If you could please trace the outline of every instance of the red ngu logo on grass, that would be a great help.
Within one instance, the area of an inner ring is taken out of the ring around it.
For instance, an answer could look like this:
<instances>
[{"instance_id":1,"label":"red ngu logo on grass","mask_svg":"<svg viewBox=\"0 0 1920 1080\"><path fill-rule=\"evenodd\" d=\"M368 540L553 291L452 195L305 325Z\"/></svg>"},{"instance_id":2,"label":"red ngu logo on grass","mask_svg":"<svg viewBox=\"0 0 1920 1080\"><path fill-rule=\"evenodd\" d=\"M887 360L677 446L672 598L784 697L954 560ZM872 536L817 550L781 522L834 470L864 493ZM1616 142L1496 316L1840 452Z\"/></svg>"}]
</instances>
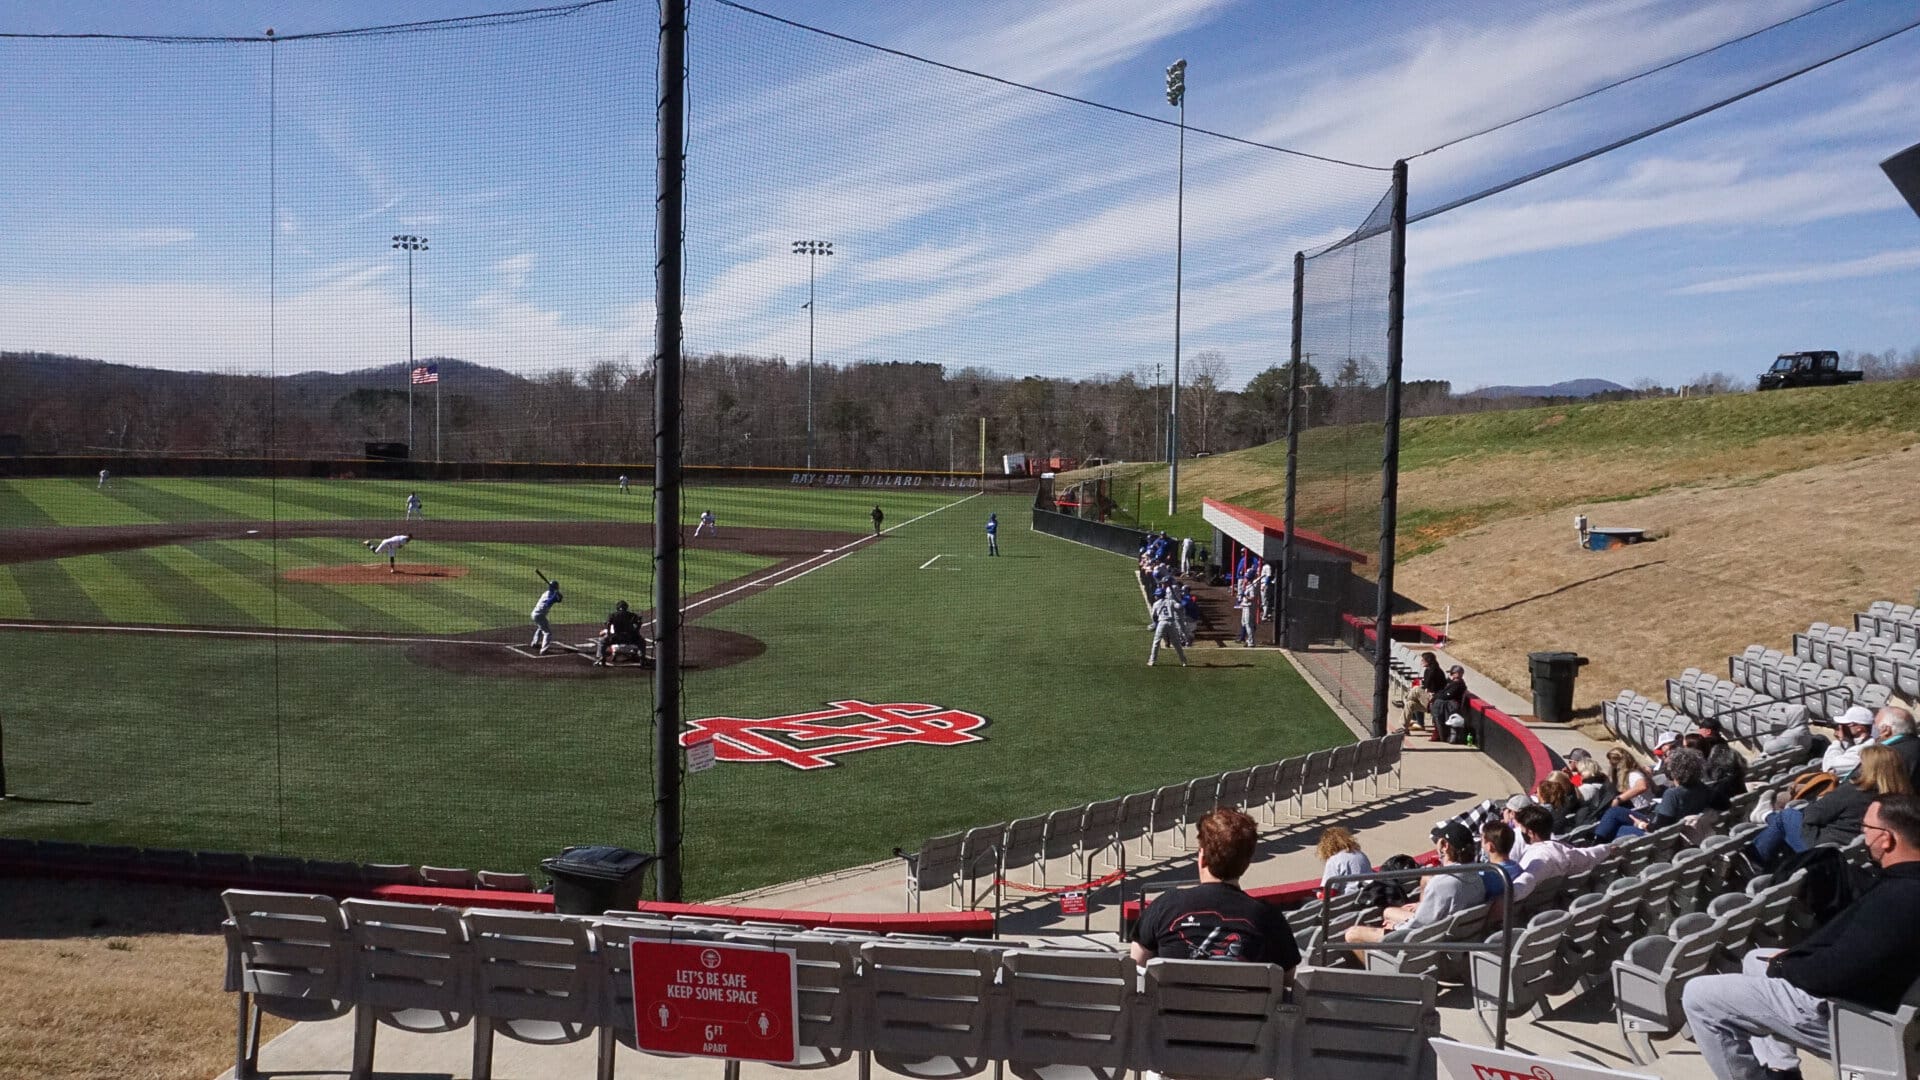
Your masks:
<instances>
[{"instance_id":1,"label":"red ngu logo on grass","mask_svg":"<svg viewBox=\"0 0 1920 1080\"><path fill-rule=\"evenodd\" d=\"M856 700L842 700L821 711L760 719L710 717L690 721L680 739L683 746L708 735L713 737L719 762L777 762L802 770L833 767L841 755L901 745L953 746L982 741L986 736L976 733L990 723L984 716L924 703L871 704Z\"/></svg>"}]
</instances>

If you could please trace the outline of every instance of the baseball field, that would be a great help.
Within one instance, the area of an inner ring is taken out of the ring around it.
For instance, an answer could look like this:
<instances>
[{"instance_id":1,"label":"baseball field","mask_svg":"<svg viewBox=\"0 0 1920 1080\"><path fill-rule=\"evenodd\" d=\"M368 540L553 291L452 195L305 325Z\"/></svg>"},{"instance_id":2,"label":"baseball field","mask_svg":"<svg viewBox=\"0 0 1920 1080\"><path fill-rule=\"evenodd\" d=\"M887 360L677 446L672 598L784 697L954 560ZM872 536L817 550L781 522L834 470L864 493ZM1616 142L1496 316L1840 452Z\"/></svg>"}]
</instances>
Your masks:
<instances>
[{"instance_id":1,"label":"baseball field","mask_svg":"<svg viewBox=\"0 0 1920 1080\"><path fill-rule=\"evenodd\" d=\"M653 573L648 495L603 484L469 482L420 485L425 520L402 521L408 485L374 480L85 479L0 482L0 719L11 800L0 804L0 835L525 870L570 843L652 847L651 678L638 665L595 668L582 650L617 599L649 608ZM1205 647L1190 667L1145 667L1145 617L1125 559L1028 531L1029 497L924 488L831 489L718 486L687 489L683 572L688 622L684 721L719 735L720 765L685 779L687 894L703 898L882 858L930 836L1342 742L1347 732L1275 652ZM549 654L527 648L539 574L562 582ZM406 533L392 570L365 543ZM983 524L998 514L1002 556L987 558ZM692 538L695 518L712 509L717 532ZM879 503L887 531L874 537L868 512Z\"/></svg>"}]
</instances>

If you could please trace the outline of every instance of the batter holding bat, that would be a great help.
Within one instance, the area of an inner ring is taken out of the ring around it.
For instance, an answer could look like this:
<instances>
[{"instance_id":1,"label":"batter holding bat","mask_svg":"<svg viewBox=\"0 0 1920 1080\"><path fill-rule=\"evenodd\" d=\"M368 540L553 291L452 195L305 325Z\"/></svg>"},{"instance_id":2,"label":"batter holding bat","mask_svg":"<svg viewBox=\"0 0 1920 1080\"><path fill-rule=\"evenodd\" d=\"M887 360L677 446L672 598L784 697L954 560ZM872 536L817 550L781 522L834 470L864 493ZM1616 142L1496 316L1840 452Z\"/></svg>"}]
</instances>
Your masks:
<instances>
[{"instance_id":1,"label":"batter holding bat","mask_svg":"<svg viewBox=\"0 0 1920 1080\"><path fill-rule=\"evenodd\" d=\"M548 616L552 606L563 601L560 585L557 580L548 579L544 573L536 570L536 574L545 582L546 587L533 608L531 614L531 620L536 628L530 646L537 646L539 653L544 654L548 652L551 632Z\"/></svg>"}]
</instances>

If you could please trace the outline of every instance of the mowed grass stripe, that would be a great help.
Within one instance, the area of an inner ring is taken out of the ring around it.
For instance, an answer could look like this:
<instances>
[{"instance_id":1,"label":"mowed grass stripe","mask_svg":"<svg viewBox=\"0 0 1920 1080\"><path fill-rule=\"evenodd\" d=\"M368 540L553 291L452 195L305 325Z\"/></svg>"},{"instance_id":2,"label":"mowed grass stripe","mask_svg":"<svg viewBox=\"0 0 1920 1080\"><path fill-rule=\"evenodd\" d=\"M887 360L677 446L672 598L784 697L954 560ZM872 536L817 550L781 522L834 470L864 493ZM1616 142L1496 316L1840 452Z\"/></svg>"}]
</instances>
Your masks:
<instances>
[{"instance_id":1,"label":"mowed grass stripe","mask_svg":"<svg viewBox=\"0 0 1920 1080\"><path fill-rule=\"evenodd\" d=\"M97 489L97 482L92 480L59 479L20 484L20 488L47 519L40 524L71 526L120 525L150 523L153 518L114 499Z\"/></svg>"},{"instance_id":2,"label":"mowed grass stripe","mask_svg":"<svg viewBox=\"0 0 1920 1080\"><path fill-rule=\"evenodd\" d=\"M103 495L154 521L183 522L222 520L229 518L230 514L218 505L179 493L145 480L114 481Z\"/></svg>"},{"instance_id":3,"label":"mowed grass stripe","mask_svg":"<svg viewBox=\"0 0 1920 1080\"><path fill-rule=\"evenodd\" d=\"M438 631L444 628L441 621L430 613L423 604L409 594L417 587L410 585L369 585L345 586L283 581L280 585L286 593L304 601L309 590L322 591L335 595L351 594L354 604L363 611L377 613L372 618L347 624L351 629L414 632ZM333 566L371 564L364 548L354 541L328 538L281 540L283 570L309 565Z\"/></svg>"},{"instance_id":4,"label":"mowed grass stripe","mask_svg":"<svg viewBox=\"0 0 1920 1080\"><path fill-rule=\"evenodd\" d=\"M384 614L329 586L278 581L274 583L281 596L281 626L316 629L383 629ZM229 547L234 553L250 559L272 574L274 552L271 543L248 544L236 542ZM311 564L302 561L306 554L291 549L305 541L281 540L280 570ZM302 615L317 615L332 625L314 625L297 621Z\"/></svg>"},{"instance_id":5,"label":"mowed grass stripe","mask_svg":"<svg viewBox=\"0 0 1920 1080\"><path fill-rule=\"evenodd\" d=\"M279 481L277 495L278 521L306 520L375 519L389 517L397 521L404 516L404 504L388 504L377 509L370 499L345 497L317 489L318 481L293 482ZM237 482L242 490L264 498L273 493L273 482L265 479L244 479Z\"/></svg>"},{"instance_id":6,"label":"mowed grass stripe","mask_svg":"<svg viewBox=\"0 0 1920 1080\"><path fill-rule=\"evenodd\" d=\"M274 505L271 499L252 492L241 490L235 479L157 479L144 482L180 496L198 499L217 509L217 517L229 520L253 520L268 521L274 517Z\"/></svg>"},{"instance_id":7,"label":"mowed grass stripe","mask_svg":"<svg viewBox=\"0 0 1920 1080\"><path fill-rule=\"evenodd\" d=\"M0 481L0 527L43 527L63 524L40 505L40 499L49 488L46 481Z\"/></svg>"},{"instance_id":8,"label":"mowed grass stripe","mask_svg":"<svg viewBox=\"0 0 1920 1080\"><path fill-rule=\"evenodd\" d=\"M13 564L10 569L14 581L26 599L27 617L39 619L54 619L88 621L102 619L102 610L62 564L66 560L39 560L32 562Z\"/></svg>"},{"instance_id":9,"label":"mowed grass stripe","mask_svg":"<svg viewBox=\"0 0 1920 1080\"><path fill-rule=\"evenodd\" d=\"M205 624L224 626L251 625L252 621L246 613L210 587L208 581L193 575L200 574L218 579L230 576L198 559L185 560L183 569L171 564L185 551L177 547L119 551L105 557L115 561L146 584L159 604L170 610L172 616L164 621L194 625ZM160 552L168 553L164 560Z\"/></svg>"},{"instance_id":10,"label":"mowed grass stripe","mask_svg":"<svg viewBox=\"0 0 1920 1080\"><path fill-rule=\"evenodd\" d=\"M15 581L11 572L5 566L0 566L0 617L11 618L26 618L31 616L31 611L26 595Z\"/></svg>"},{"instance_id":11,"label":"mowed grass stripe","mask_svg":"<svg viewBox=\"0 0 1920 1080\"><path fill-rule=\"evenodd\" d=\"M246 553L251 549L267 549L268 545L255 541L213 541L183 546L153 549L156 556L196 580L203 581L249 615L251 623L263 626L287 625L315 629L338 629L331 619L302 605L286 595L280 595L276 604L276 589L271 564L256 560Z\"/></svg>"},{"instance_id":12,"label":"mowed grass stripe","mask_svg":"<svg viewBox=\"0 0 1920 1080\"><path fill-rule=\"evenodd\" d=\"M158 594L152 579L141 572L142 568L136 561L125 558L128 552L115 552L60 560L68 572L82 587L108 621L133 624L174 623L183 621L170 603Z\"/></svg>"}]
</instances>

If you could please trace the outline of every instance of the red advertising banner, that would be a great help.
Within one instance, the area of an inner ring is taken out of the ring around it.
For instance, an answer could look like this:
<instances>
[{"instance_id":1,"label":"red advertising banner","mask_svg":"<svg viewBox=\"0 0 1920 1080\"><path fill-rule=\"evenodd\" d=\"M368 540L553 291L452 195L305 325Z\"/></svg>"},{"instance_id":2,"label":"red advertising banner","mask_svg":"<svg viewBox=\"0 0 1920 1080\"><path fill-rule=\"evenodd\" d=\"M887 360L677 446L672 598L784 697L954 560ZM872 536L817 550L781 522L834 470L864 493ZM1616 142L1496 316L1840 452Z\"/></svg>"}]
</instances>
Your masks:
<instances>
[{"instance_id":1,"label":"red advertising banner","mask_svg":"<svg viewBox=\"0 0 1920 1080\"><path fill-rule=\"evenodd\" d=\"M1075 890L1061 893L1059 897L1059 907L1061 915L1085 915L1088 910L1088 903L1087 892Z\"/></svg>"},{"instance_id":2,"label":"red advertising banner","mask_svg":"<svg viewBox=\"0 0 1920 1080\"><path fill-rule=\"evenodd\" d=\"M643 1051L789 1064L797 1058L797 990L792 952L737 945L636 940L630 942L637 1043Z\"/></svg>"}]
</instances>

